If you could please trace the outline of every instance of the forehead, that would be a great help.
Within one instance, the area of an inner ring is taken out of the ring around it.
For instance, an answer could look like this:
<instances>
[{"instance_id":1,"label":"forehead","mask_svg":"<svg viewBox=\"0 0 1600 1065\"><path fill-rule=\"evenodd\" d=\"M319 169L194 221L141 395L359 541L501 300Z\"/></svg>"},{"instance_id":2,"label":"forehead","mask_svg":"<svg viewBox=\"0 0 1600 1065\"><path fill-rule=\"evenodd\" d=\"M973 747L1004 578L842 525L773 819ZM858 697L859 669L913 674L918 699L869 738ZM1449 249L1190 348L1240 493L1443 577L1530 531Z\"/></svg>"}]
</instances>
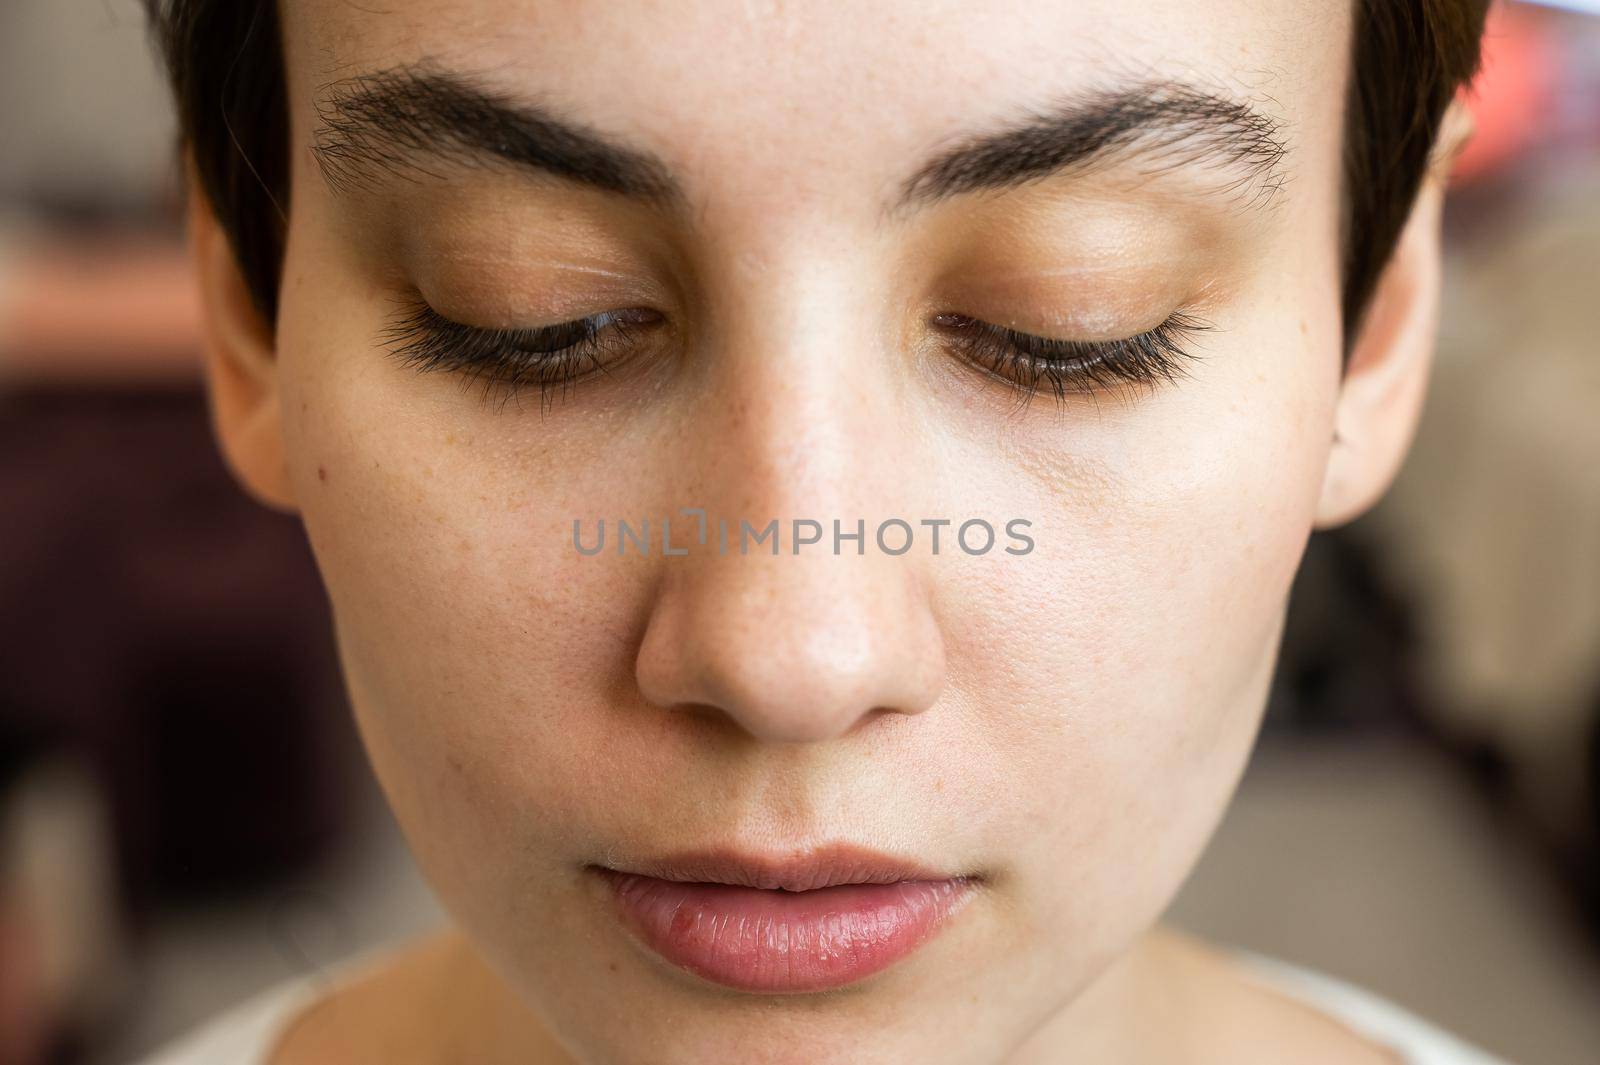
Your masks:
<instances>
[{"instance_id":1,"label":"forehead","mask_svg":"<svg viewBox=\"0 0 1600 1065\"><path fill-rule=\"evenodd\" d=\"M1063 94L1139 80L1179 78L1243 98L1279 118L1298 149L1336 144L1348 50L1349 5L1316 0L980 0L397 0L374 6L339 0L284 0L284 31L297 139L303 144L318 95L339 79L422 61L482 78L507 94L549 102L658 155L702 193L723 188L747 198L778 195L791 204L812 196L836 200L843 181L869 182L874 193L901 175L904 163L972 127L1012 118Z\"/></svg>"}]
</instances>

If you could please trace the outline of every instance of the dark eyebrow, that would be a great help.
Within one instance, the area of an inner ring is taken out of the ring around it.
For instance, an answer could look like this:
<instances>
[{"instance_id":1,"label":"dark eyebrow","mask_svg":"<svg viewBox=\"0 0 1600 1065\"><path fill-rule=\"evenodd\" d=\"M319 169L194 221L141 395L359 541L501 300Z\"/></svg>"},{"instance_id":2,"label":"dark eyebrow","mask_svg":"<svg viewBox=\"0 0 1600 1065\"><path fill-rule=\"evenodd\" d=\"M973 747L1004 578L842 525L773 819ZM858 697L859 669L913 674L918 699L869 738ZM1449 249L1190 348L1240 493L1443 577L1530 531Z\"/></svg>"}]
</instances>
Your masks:
<instances>
[{"instance_id":1,"label":"dark eyebrow","mask_svg":"<svg viewBox=\"0 0 1600 1065\"><path fill-rule=\"evenodd\" d=\"M401 67L342 80L323 87L317 104L318 120L312 150L326 181L338 193L361 186L373 168L394 173L422 170L426 156L463 162L500 161L660 206L681 206L683 192L664 164L649 153L621 144L548 108L510 98L455 74L423 66Z\"/></svg>"},{"instance_id":2,"label":"dark eyebrow","mask_svg":"<svg viewBox=\"0 0 1600 1065\"><path fill-rule=\"evenodd\" d=\"M359 75L323 87L312 151L327 182L337 192L360 187L371 170L428 172L423 162L429 157L469 163L496 160L661 207L681 210L687 202L682 187L662 160L537 104L511 98L459 75L424 64ZM1269 199L1283 184L1282 160L1288 151L1280 122L1244 101L1184 83L1146 82L1077 94L1000 129L959 138L901 183L895 211L981 190L999 190L1107 160L1122 150L1158 162L1157 170L1198 164L1235 172L1226 188L1254 188L1253 202Z\"/></svg>"},{"instance_id":3,"label":"dark eyebrow","mask_svg":"<svg viewBox=\"0 0 1600 1065\"><path fill-rule=\"evenodd\" d=\"M963 138L920 168L903 183L897 208L928 203L965 193L1008 188L1068 170L1105 162L1124 150L1154 164L1152 172L1188 166L1209 166L1236 174L1223 188L1230 190L1250 189L1252 204L1272 199L1286 180L1281 164L1288 151L1282 123L1245 101L1185 83L1160 81L1077 94L1050 108L1033 110L1023 119L1001 130Z\"/></svg>"}]
</instances>

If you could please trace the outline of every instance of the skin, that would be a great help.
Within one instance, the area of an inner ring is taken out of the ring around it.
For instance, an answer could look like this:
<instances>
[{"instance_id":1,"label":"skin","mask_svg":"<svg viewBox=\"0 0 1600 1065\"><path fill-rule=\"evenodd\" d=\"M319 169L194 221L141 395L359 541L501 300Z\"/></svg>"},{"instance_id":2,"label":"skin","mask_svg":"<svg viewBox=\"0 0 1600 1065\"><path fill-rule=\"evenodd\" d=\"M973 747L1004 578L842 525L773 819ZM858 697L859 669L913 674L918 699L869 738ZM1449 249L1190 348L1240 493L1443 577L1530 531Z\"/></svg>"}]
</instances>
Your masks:
<instances>
[{"instance_id":1,"label":"skin","mask_svg":"<svg viewBox=\"0 0 1600 1065\"><path fill-rule=\"evenodd\" d=\"M1158 923L1222 815L1255 739L1293 576L1311 530L1350 520L1383 493L1409 441L1428 372L1437 295L1439 175L1430 178L1348 365L1342 368L1336 233L1340 123L1350 12L1320 2L1038 2L825 4L391 0L383 6L284 0L293 161L281 309L271 326L253 312L225 239L199 199L191 227L205 295L209 383L218 438L239 481L266 505L300 514L330 594L350 697L375 770L422 869L455 927L307 1013L278 1048L277 1061L973 1063L1392 1060L1325 1016L1252 984L1222 956ZM720 990L650 958L619 927L583 865L717 843L782 853L845 839L984 878L973 900L935 939L894 967L838 994L761 996ZM1131 70L1197 77L1253 99L1285 126L1287 181L1267 208L1249 208L1202 169L1113 166L949 201L886 223L876 207L909 165L955 135ZM481 75L512 96L545 100L663 158L689 192L686 220L599 192L485 167L373 181L356 198L328 188L311 153L319 93L334 79L426 58ZM672 325L626 363L555 398L480 402L481 388L400 365L381 340L397 297L419 289L442 310L478 326L533 327L624 306L652 307ZM687 505L743 517L1031 519L1032 554L783 555L581 556L571 549L572 519L660 517ZM1057 338L1126 337L1187 306L1211 322L1181 380L1029 402L938 344L928 314L956 310Z\"/></svg>"}]
</instances>

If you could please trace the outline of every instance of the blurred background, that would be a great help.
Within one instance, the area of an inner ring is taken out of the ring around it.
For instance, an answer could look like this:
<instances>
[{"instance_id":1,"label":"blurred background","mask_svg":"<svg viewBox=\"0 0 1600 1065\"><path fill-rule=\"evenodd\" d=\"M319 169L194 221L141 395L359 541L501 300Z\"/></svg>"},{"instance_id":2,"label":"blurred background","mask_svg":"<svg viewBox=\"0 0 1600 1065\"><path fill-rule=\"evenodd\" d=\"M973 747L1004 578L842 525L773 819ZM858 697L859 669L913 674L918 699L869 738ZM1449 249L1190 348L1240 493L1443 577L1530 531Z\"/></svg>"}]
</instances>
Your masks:
<instances>
[{"instance_id":1,"label":"blurred background","mask_svg":"<svg viewBox=\"0 0 1600 1065\"><path fill-rule=\"evenodd\" d=\"M336 667L326 601L298 522L249 502L220 464L198 376L197 303L183 254L173 123L136 0L5 0L0 5L0 604L0 1036L3 1065L117 1065L268 984L430 927L439 917L382 805L354 737ZM1591 314L1600 298L1600 16L1584 6L1506 3L1495 10L1473 108L1479 123L1449 206L1447 289L1436 378L1415 450L1388 500L1355 526L1313 539L1296 592L1271 710L1238 800L1174 909L1179 925L1355 981L1523 1065L1600 1063L1600 348Z\"/></svg>"}]
</instances>

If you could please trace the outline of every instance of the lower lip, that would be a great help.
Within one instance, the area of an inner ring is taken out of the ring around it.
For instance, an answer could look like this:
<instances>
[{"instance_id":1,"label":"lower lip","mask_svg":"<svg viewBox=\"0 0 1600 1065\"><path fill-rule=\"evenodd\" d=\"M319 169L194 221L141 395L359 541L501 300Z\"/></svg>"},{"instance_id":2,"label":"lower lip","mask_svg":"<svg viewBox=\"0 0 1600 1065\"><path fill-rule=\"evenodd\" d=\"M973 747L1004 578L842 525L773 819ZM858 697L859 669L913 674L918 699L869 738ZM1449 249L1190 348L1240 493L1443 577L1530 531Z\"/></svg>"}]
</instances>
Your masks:
<instances>
[{"instance_id":1,"label":"lower lip","mask_svg":"<svg viewBox=\"0 0 1600 1065\"><path fill-rule=\"evenodd\" d=\"M713 982L746 991L770 993L812 992L841 987L883 970L919 947L969 896L972 882L964 879L899 881L885 884L850 884L799 892L789 892L712 883L680 882L603 870L618 903L624 921L644 944L668 961Z\"/></svg>"}]
</instances>

